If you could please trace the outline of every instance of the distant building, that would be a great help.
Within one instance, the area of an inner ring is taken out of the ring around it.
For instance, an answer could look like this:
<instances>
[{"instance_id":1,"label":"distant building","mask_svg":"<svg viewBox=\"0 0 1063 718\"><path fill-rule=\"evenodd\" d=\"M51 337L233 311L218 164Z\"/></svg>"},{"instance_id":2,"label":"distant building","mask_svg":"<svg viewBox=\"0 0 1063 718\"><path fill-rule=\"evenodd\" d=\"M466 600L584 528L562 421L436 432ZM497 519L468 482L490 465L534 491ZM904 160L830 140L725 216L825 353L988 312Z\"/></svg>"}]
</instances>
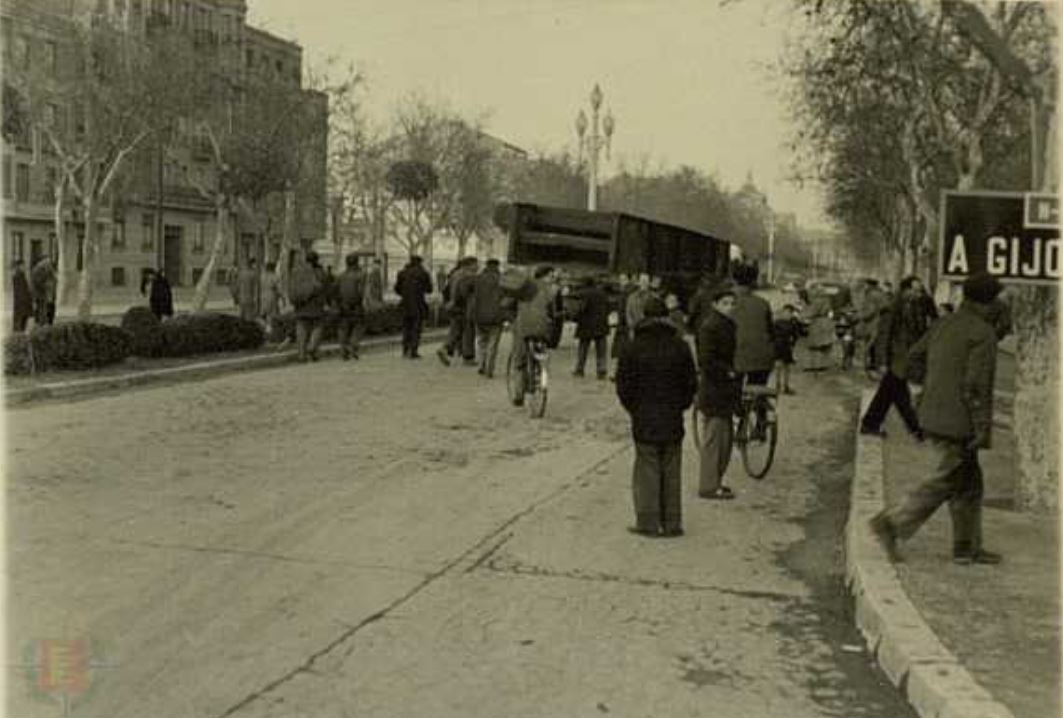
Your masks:
<instances>
[{"instance_id":1,"label":"distant building","mask_svg":"<svg viewBox=\"0 0 1063 718\"><path fill-rule=\"evenodd\" d=\"M96 287L108 296L136 295L144 270L161 266L175 286L189 286L200 280L215 233L214 208L187 182L188 173L209 174L211 155L206 140L178 119L178 132L184 141L168 160L158 152L142 151L126 168L130 179L99 216L100 258ZM230 75L237 86L252 73L266 73L299 87L302 76L302 47L246 24L247 0L1 0L0 18L5 66L44 67L55 73L64 61L61 27L79 14L103 13L131 32L158 30L188 33L199 50L216 58L220 70ZM2 182L3 250L6 259L22 258L28 263L57 252L53 193L58 171L55 160L40 148L40 139L29 132L0 147L3 170ZM306 246L325 234L327 96L307 90L307 102L320 109L314 115L322 125L321 141L305 162L305 178L294 187L295 243ZM235 241L228 241L214 281L221 283L229 266L249 255L263 261L279 259L285 198L277 195L252 212L236 215ZM80 266L84 225L75 202L70 202L66 213L70 282Z\"/></svg>"}]
</instances>

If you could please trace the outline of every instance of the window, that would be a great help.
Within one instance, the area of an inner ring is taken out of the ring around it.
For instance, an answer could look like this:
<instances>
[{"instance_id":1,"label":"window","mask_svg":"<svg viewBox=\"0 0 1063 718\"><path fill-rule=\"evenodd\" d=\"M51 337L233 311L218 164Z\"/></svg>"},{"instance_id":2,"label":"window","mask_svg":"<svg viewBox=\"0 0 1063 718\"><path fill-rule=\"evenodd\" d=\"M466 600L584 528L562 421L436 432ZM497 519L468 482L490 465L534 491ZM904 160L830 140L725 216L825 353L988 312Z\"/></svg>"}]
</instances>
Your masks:
<instances>
[{"instance_id":1,"label":"window","mask_svg":"<svg viewBox=\"0 0 1063 718\"><path fill-rule=\"evenodd\" d=\"M193 237L192 250L193 253L203 253L205 250L205 246L206 242L205 238L206 230L204 221L198 221L196 225L196 230Z\"/></svg>"},{"instance_id":2,"label":"window","mask_svg":"<svg viewBox=\"0 0 1063 718\"><path fill-rule=\"evenodd\" d=\"M30 266L35 266L44 256L44 244L42 239L32 239L30 243Z\"/></svg>"},{"instance_id":3,"label":"window","mask_svg":"<svg viewBox=\"0 0 1063 718\"><path fill-rule=\"evenodd\" d=\"M126 286L126 274L125 267L119 267L111 267L111 285L118 287Z\"/></svg>"},{"instance_id":4,"label":"window","mask_svg":"<svg viewBox=\"0 0 1063 718\"><path fill-rule=\"evenodd\" d=\"M58 171L56 167L50 166L45 169L46 174L44 183L39 186L39 193L38 200L42 203L50 203L54 201L56 188L58 183Z\"/></svg>"},{"instance_id":5,"label":"window","mask_svg":"<svg viewBox=\"0 0 1063 718\"><path fill-rule=\"evenodd\" d=\"M284 66L283 61L279 59L275 61L275 68L278 75L282 75Z\"/></svg>"},{"instance_id":6,"label":"window","mask_svg":"<svg viewBox=\"0 0 1063 718\"><path fill-rule=\"evenodd\" d=\"M73 118L75 133L79 136L83 136L86 131L86 126L85 107L80 103L74 104L73 113Z\"/></svg>"},{"instance_id":7,"label":"window","mask_svg":"<svg viewBox=\"0 0 1063 718\"><path fill-rule=\"evenodd\" d=\"M12 172L13 163L10 156L3 156L2 173L3 197L10 198L14 195L12 186L13 180L13 170Z\"/></svg>"},{"instance_id":8,"label":"window","mask_svg":"<svg viewBox=\"0 0 1063 718\"><path fill-rule=\"evenodd\" d=\"M58 247L57 236L55 232L50 232L48 239L48 252L49 256L54 257L58 257Z\"/></svg>"},{"instance_id":9,"label":"window","mask_svg":"<svg viewBox=\"0 0 1063 718\"><path fill-rule=\"evenodd\" d=\"M126 245L126 239L125 222L116 222L112 225L111 246L112 249L125 249Z\"/></svg>"},{"instance_id":10,"label":"window","mask_svg":"<svg viewBox=\"0 0 1063 718\"><path fill-rule=\"evenodd\" d=\"M14 49L14 58L16 66L24 70L29 69L31 62L31 46L28 38L24 35L19 35L15 38Z\"/></svg>"},{"instance_id":11,"label":"window","mask_svg":"<svg viewBox=\"0 0 1063 718\"><path fill-rule=\"evenodd\" d=\"M252 49L248 48L246 51L246 66L249 68L253 67L254 61L254 53Z\"/></svg>"},{"instance_id":12,"label":"window","mask_svg":"<svg viewBox=\"0 0 1063 718\"><path fill-rule=\"evenodd\" d=\"M126 0L114 0L114 6L115 14L120 17L125 15L126 9Z\"/></svg>"},{"instance_id":13,"label":"window","mask_svg":"<svg viewBox=\"0 0 1063 718\"><path fill-rule=\"evenodd\" d=\"M47 72L53 77L57 76L58 66L58 53L56 41L47 41L44 45L44 59Z\"/></svg>"},{"instance_id":14,"label":"window","mask_svg":"<svg viewBox=\"0 0 1063 718\"><path fill-rule=\"evenodd\" d=\"M17 165L16 172L15 197L17 201L29 201L30 183L29 165L25 163L20 163Z\"/></svg>"},{"instance_id":15,"label":"window","mask_svg":"<svg viewBox=\"0 0 1063 718\"><path fill-rule=\"evenodd\" d=\"M12 232L12 253L15 259L22 260L24 261L25 257L25 240L24 233L15 231L17 232Z\"/></svg>"},{"instance_id":16,"label":"window","mask_svg":"<svg viewBox=\"0 0 1063 718\"><path fill-rule=\"evenodd\" d=\"M141 247L142 251L153 251L155 244L154 240L155 232L155 219L153 214L147 213L142 215L142 240Z\"/></svg>"},{"instance_id":17,"label":"window","mask_svg":"<svg viewBox=\"0 0 1063 718\"><path fill-rule=\"evenodd\" d=\"M197 267L192 269L192 285L198 285L205 269Z\"/></svg>"},{"instance_id":18,"label":"window","mask_svg":"<svg viewBox=\"0 0 1063 718\"><path fill-rule=\"evenodd\" d=\"M215 284L224 286L224 285L228 284L228 270L223 268L215 270Z\"/></svg>"}]
</instances>

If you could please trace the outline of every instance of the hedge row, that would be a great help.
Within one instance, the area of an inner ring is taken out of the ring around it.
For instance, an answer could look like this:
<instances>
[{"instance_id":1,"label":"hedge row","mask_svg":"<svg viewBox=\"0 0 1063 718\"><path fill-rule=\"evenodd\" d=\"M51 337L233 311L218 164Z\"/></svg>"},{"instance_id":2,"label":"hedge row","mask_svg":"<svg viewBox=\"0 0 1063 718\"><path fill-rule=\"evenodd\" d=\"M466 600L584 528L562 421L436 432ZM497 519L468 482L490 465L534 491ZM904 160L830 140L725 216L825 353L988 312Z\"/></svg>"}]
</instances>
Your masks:
<instances>
[{"instance_id":1,"label":"hedge row","mask_svg":"<svg viewBox=\"0 0 1063 718\"><path fill-rule=\"evenodd\" d=\"M4 370L6 374L24 374L59 369L77 370L98 368L121 361L130 355L132 343L129 333L120 328L88 322L75 322L38 328L27 334L19 334L6 337L4 341Z\"/></svg>"},{"instance_id":2,"label":"hedge row","mask_svg":"<svg viewBox=\"0 0 1063 718\"><path fill-rule=\"evenodd\" d=\"M263 329L258 323L227 314L207 313L180 315L162 322L146 307L132 307L123 317L120 328L89 322L74 322L33 329L30 333L7 336L4 340L4 373L10 375L59 370L78 370L93 369L120 362L130 356L149 357L178 357L227 351L254 349L262 345L266 337ZM402 330L402 312L396 304L367 313L366 330L367 335L395 334ZM286 313L273 322L270 339L276 341L294 337L295 316ZM325 340L335 339L338 319L334 313L325 318ZM432 311L429 318L435 318L436 312Z\"/></svg>"},{"instance_id":3,"label":"hedge row","mask_svg":"<svg viewBox=\"0 0 1063 718\"><path fill-rule=\"evenodd\" d=\"M173 357L257 348L263 344L264 332L257 323L229 315L208 313L183 315L161 323L146 309L138 307L129 310L123 318L121 327L79 321L34 329L30 333L8 336L4 341L4 372L9 375L58 370L75 370L94 369L120 362L130 356L155 357Z\"/></svg>"}]
</instances>

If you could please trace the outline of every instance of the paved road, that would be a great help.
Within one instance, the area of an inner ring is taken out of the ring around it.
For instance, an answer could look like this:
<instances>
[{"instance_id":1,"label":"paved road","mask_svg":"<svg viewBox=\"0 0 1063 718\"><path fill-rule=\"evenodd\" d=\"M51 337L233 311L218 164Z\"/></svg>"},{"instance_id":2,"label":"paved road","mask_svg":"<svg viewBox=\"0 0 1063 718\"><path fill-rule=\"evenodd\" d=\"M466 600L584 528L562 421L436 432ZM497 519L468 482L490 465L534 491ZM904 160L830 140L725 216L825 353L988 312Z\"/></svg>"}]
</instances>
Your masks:
<instances>
[{"instance_id":1,"label":"paved road","mask_svg":"<svg viewBox=\"0 0 1063 718\"><path fill-rule=\"evenodd\" d=\"M798 378L799 398L782 407L784 449L777 468L765 483L733 478L739 499L727 505L693 499L695 463L688 446L686 467L686 538L650 541L630 535L630 454L626 424L608 383L567 377L571 350L555 354L556 380L546 419L537 422L505 404L502 381L488 382L467 369L374 354L358 363L321 362L12 411L8 414L9 630L9 716L62 716L58 693L66 685L73 716L331 717L350 716L864 716L884 718L912 715L859 649L841 584L841 536L851 471L852 388L843 380ZM58 674L69 682L46 683L45 639L87 640L88 669Z\"/></svg>"}]
</instances>

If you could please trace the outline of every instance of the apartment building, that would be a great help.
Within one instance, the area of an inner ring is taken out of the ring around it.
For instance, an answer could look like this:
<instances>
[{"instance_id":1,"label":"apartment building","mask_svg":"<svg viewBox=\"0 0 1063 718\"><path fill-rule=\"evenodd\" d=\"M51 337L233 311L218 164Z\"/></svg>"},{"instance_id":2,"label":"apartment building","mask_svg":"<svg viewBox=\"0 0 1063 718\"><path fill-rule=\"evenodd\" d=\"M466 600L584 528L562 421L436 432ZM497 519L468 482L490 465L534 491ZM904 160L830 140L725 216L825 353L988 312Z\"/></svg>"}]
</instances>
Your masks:
<instances>
[{"instance_id":1,"label":"apartment building","mask_svg":"<svg viewBox=\"0 0 1063 718\"><path fill-rule=\"evenodd\" d=\"M98 295L119 298L136 296L143 271L161 266L176 287L195 285L204 270L216 230L214 207L192 186L189 176L208 177L212 171L210 148L187 124L177 120L178 144L165 152L148 142L126 167L125 179L98 218L100 258L96 284ZM80 13L105 13L116 24L133 33L159 29L193 35L197 52L211 53L212 62L238 84L253 73L263 73L299 88L302 78L302 47L246 24L247 0L0 0L0 18L5 66L56 74L64 61L62 26ZM59 173L55 160L31 130L5 140L0 148L4 261L20 258L29 263L57 251L53 190ZM288 196L271 197L250 211L238 211L214 283L223 283L228 267L250 255L262 262L279 258L286 201L294 203L294 239L307 246L325 233L325 205L327 98L320 92L306 91L306 100L321 125L321 140L304 163L304 177ZM79 208L71 205L65 212L69 285L80 267L84 225Z\"/></svg>"}]
</instances>

